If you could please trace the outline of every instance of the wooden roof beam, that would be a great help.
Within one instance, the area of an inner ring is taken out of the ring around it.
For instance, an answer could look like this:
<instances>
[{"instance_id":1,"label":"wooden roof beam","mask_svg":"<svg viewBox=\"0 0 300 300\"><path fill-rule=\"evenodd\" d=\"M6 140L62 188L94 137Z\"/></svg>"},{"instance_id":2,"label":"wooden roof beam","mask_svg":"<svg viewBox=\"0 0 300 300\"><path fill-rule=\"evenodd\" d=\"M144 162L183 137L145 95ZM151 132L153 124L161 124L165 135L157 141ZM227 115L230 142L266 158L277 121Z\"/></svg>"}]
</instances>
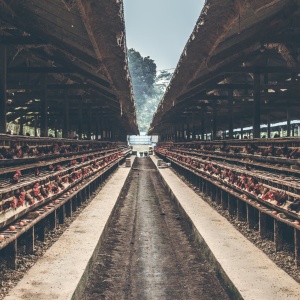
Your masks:
<instances>
[{"instance_id":1,"label":"wooden roof beam","mask_svg":"<svg viewBox=\"0 0 300 300\"><path fill-rule=\"evenodd\" d=\"M0 36L0 44L3 45L44 45L48 43L42 40L32 36Z\"/></svg>"},{"instance_id":2,"label":"wooden roof beam","mask_svg":"<svg viewBox=\"0 0 300 300\"><path fill-rule=\"evenodd\" d=\"M102 62L103 60L98 44L94 35L93 29L90 23L90 20L88 16L88 11L91 10L90 5L88 1L76 0L77 5L81 13L83 22L95 52L99 62ZM113 82L111 77L108 71L104 65L103 68L107 77L110 81L111 83Z\"/></svg>"}]
</instances>

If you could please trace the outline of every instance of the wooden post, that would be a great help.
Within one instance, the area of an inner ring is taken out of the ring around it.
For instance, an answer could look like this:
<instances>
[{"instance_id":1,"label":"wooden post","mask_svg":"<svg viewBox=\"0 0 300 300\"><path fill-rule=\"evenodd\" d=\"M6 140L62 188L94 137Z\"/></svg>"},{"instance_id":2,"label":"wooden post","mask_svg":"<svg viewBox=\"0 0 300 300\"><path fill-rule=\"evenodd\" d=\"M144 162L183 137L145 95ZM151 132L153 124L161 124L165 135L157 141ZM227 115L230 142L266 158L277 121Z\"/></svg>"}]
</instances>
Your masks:
<instances>
[{"instance_id":1,"label":"wooden post","mask_svg":"<svg viewBox=\"0 0 300 300\"><path fill-rule=\"evenodd\" d=\"M87 138L89 140L91 140L92 128L92 124L93 120L92 115L92 110L90 106L88 109L88 120L87 124L88 122Z\"/></svg>"},{"instance_id":2,"label":"wooden post","mask_svg":"<svg viewBox=\"0 0 300 300\"><path fill-rule=\"evenodd\" d=\"M82 200L82 191L76 195L77 201L77 206L81 206L83 198Z\"/></svg>"},{"instance_id":3,"label":"wooden post","mask_svg":"<svg viewBox=\"0 0 300 300\"><path fill-rule=\"evenodd\" d=\"M48 107L47 88L47 74L45 73L46 74L42 74L42 82L41 89L42 87L41 94L42 92L41 100L41 104L40 123L40 136L43 137L47 137L48 135Z\"/></svg>"},{"instance_id":4,"label":"wooden post","mask_svg":"<svg viewBox=\"0 0 300 300\"><path fill-rule=\"evenodd\" d=\"M32 227L27 231L26 235L25 246L27 255L28 254L33 254L34 252L34 236L35 238L34 231L34 227Z\"/></svg>"},{"instance_id":5,"label":"wooden post","mask_svg":"<svg viewBox=\"0 0 300 300\"><path fill-rule=\"evenodd\" d=\"M259 211L259 230L260 236L261 238L265 238L267 235L267 215L261 211Z\"/></svg>"},{"instance_id":6,"label":"wooden post","mask_svg":"<svg viewBox=\"0 0 300 300\"><path fill-rule=\"evenodd\" d=\"M271 138L271 128L270 121L270 117L268 114L268 118L267 131L267 138Z\"/></svg>"},{"instance_id":7,"label":"wooden post","mask_svg":"<svg viewBox=\"0 0 300 300\"><path fill-rule=\"evenodd\" d=\"M243 139L244 132L243 127L243 123L241 120L241 130L240 135L241 133L241 139Z\"/></svg>"},{"instance_id":8,"label":"wooden post","mask_svg":"<svg viewBox=\"0 0 300 300\"><path fill-rule=\"evenodd\" d=\"M72 203L71 198L70 200L66 202L64 206L65 206L66 217L72 217L72 211L73 211L72 207Z\"/></svg>"},{"instance_id":9,"label":"wooden post","mask_svg":"<svg viewBox=\"0 0 300 300\"><path fill-rule=\"evenodd\" d=\"M216 192L216 188L215 185L210 182L209 186L210 184L210 197L212 201L215 201Z\"/></svg>"},{"instance_id":10,"label":"wooden post","mask_svg":"<svg viewBox=\"0 0 300 300\"><path fill-rule=\"evenodd\" d=\"M15 240L8 244L5 248L5 253L7 264L7 268L15 270L17 267L17 239L15 239Z\"/></svg>"},{"instance_id":11,"label":"wooden post","mask_svg":"<svg viewBox=\"0 0 300 300\"><path fill-rule=\"evenodd\" d=\"M228 193L222 189L221 192L221 199L222 209L225 210L228 208Z\"/></svg>"},{"instance_id":12,"label":"wooden post","mask_svg":"<svg viewBox=\"0 0 300 300\"><path fill-rule=\"evenodd\" d=\"M64 224L65 220L66 211L65 206L66 205L63 205L59 208L58 213L58 218L59 224ZM69 201L68 201L69 203L71 202Z\"/></svg>"},{"instance_id":13,"label":"wooden post","mask_svg":"<svg viewBox=\"0 0 300 300\"><path fill-rule=\"evenodd\" d=\"M49 222L50 228L51 230L55 230L56 228L56 210L54 210L49 216Z\"/></svg>"},{"instance_id":14,"label":"wooden post","mask_svg":"<svg viewBox=\"0 0 300 300\"><path fill-rule=\"evenodd\" d=\"M204 194L205 188L205 183L206 181L203 177L201 183L200 191Z\"/></svg>"},{"instance_id":15,"label":"wooden post","mask_svg":"<svg viewBox=\"0 0 300 300\"><path fill-rule=\"evenodd\" d=\"M228 105L229 121L229 139L233 139L233 91L232 89L228 91Z\"/></svg>"},{"instance_id":16,"label":"wooden post","mask_svg":"<svg viewBox=\"0 0 300 300\"><path fill-rule=\"evenodd\" d=\"M6 117L7 113L7 92L6 94L7 86L7 53L6 46L2 45L0 45L0 133L6 133L6 125L7 121Z\"/></svg>"},{"instance_id":17,"label":"wooden post","mask_svg":"<svg viewBox=\"0 0 300 300\"><path fill-rule=\"evenodd\" d=\"M261 102L260 91L260 73L256 72L254 74L254 106L253 129L253 138L260 138L260 124L261 120L260 116L261 110L260 105L261 107L260 100Z\"/></svg>"},{"instance_id":18,"label":"wooden post","mask_svg":"<svg viewBox=\"0 0 300 300\"><path fill-rule=\"evenodd\" d=\"M186 133L187 137L187 141L190 141L190 126L188 121L187 123L187 128Z\"/></svg>"},{"instance_id":19,"label":"wooden post","mask_svg":"<svg viewBox=\"0 0 300 300\"><path fill-rule=\"evenodd\" d=\"M287 137L290 137L291 136L290 132L291 134L291 108L289 107L287 107Z\"/></svg>"},{"instance_id":20,"label":"wooden post","mask_svg":"<svg viewBox=\"0 0 300 300\"><path fill-rule=\"evenodd\" d=\"M217 186L215 186L216 190L215 195L215 200L217 204L221 204L221 192L222 190Z\"/></svg>"},{"instance_id":21,"label":"wooden post","mask_svg":"<svg viewBox=\"0 0 300 300\"><path fill-rule=\"evenodd\" d=\"M279 220L274 219L274 235L275 251L279 251L283 250L283 244L284 246L283 239L283 226L282 222L278 221Z\"/></svg>"},{"instance_id":22,"label":"wooden post","mask_svg":"<svg viewBox=\"0 0 300 300\"><path fill-rule=\"evenodd\" d=\"M193 112L192 115L192 140L195 141L196 139L195 124L195 112Z\"/></svg>"},{"instance_id":23,"label":"wooden post","mask_svg":"<svg viewBox=\"0 0 300 300\"><path fill-rule=\"evenodd\" d=\"M209 197L210 193L210 182L207 180L206 179L205 190L206 195L208 195Z\"/></svg>"},{"instance_id":24,"label":"wooden post","mask_svg":"<svg viewBox=\"0 0 300 300\"><path fill-rule=\"evenodd\" d=\"M235 214L235 206L236 206L234 202L235 202L235 197L229 193L228 194L228 208L229 214L230 216L234 216Z\"/></svg>"},{"instance_id":25,"label":"wooden post","mask_svg":"<svg viewBox=\"0 0 300 300\"><path fill-rule=\"evenodd\" d=\"M83 129L83 109L82 100L79 100L78 107L78 135L80 141L82 139Z\"/></svg>"},{"instance_id":26,"label":"wooden post","mask_svg":"<svg viewBox=\"0 0 300 300\"><path fill-rule=\"evenodd\" d=\"M35 117L34 120L34 136L37 137L38 136L37 129L37 117Z\"/></svg>"},{"instance_id":27,"label":"wooden post","mask_svg":"<svg viewBox=\"0 0 300 300\"><path fill-rule=\"evenodd\" d=\"M216 101L213 101L213 116L212 133L212 140L216 140L217 138L217 105Z\"/></svg>"},{"instance_id":28,"label":"wooden post","mask_svg":"<svg viewBox=\"0 0 300 300\"><path fill-rule=\"evenodd\" d=\"M237 198L237 220L240 221L245 221L246 217L246 208L245 203L244 201Z\"/></svg>"},{"instance_id":29,"label":"wooden post","mask_svg":"<svg viewBox=\"0 0 300 300\"><path fill-rule=\"evenodd\" d=\"M72 210L74 213L77 209L77 197L76 196L72 197L73 198L69 201L72 201Z\"/></svg>"},{"instance_id":30,"label":"wooden post","mask_svg":"<svg viewBox=\"0 0 300 300\"><path fill-rule=\"evenodd\" d=\"M20 124L19 135L24 135L24 129L23 131L24 125L24 118L22 115L20 118Z\"/></svg>"},{"instance_id":31,"label":"wooden post","mask_svg":"<svg viewBox=\"0 0 300 300\"><path fill-rule=\"evenodd\" d=\"M45 219L43 219L37 224L36 229L37 238L38 240L43 242L45 239Z\"/></svg>"},{"instance_id":32,"label":"wooden post","mask_svg":"<svg viewBox=\"0 0 300 300\"><path fill-rule=\"evenodd\" d=\"M67 93L65 93L64 96L64 109L63 107L64 113L63 125L62 136L64 138L68 138L69 126L69 98Z\"/></svg>"},{"instance_id":33,"label":"wooden post","mask_svg":"<svg viewBox=\"0 0 300 300\"><path fill-rule=\"evenodd\" d=\"M96 124L95 135L96 135L95 139L98 140L99 140L99 122L98 113L96 116Z\"/></svg>"},{"instance_id":34,"label":"wooden post","mask_svg":"<svg viewBox=\"0 0 300 300\"><path fill-rule=\"evenodd\" d=\"M247 205L246 207L247 211L247 221L248 227L249 229L253 229L255 226L255 217L254 219L255 208L248 204Z\"/></svg>"},{"instance_id":35,"label":"wooden post","mask_svg":"<svg viewBox=\"0 0 300 300\"><path fill-rule=\"evenodd\" d=\"M205 115L203 107L202 106L201 113L201 140L204 141L205 137Z\"/></svg>"}]
</instances>

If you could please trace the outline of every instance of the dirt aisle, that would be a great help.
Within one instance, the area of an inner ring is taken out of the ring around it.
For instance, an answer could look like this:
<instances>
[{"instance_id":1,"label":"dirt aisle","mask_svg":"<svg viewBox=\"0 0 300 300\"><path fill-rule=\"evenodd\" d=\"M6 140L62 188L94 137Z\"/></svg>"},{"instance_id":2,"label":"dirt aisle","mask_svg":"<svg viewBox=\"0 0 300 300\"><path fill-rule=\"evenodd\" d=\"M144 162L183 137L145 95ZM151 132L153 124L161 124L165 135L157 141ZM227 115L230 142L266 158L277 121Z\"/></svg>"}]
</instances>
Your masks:
<instances>
[{"instance_id":1,"label":"dirt aisle","mask_svg":"<svg viewBox=\"0 0 300 300\"><path fill-rule=\"evenodd\" d=\"M83 299L173 299L198 299L230 299L227 295L199 250L188 234L187 224L180 216L159 180L155 167L149 158L138 158L133 166L135 170L130 173L128 184L122 193L119 205L103 245L98 255L94 270L90 277Z\"/></svg>"}]
</instances>

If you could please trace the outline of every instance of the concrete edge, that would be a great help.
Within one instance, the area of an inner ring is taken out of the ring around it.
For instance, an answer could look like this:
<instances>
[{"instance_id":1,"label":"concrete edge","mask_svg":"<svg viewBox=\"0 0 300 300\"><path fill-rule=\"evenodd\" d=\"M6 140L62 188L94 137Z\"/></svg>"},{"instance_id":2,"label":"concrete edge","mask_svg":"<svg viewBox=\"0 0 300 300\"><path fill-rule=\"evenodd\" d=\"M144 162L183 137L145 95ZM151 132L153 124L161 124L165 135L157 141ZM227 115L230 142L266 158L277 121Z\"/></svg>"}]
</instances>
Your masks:
<instances>
[{"instance_id":1,"label":"concrete edge","mask_svg":"<svg viewBox=\"0 0 300 300\"><path fill-rule=\"evenodd\" d=\"M97 258L97 255L101 246L102 246L104 240L107 234L108 229L110 226L112 218L115 212L119 205L121 195L124 187L128 183L130 172L131 174L132 170L131 168L124 182L119 195L107 220L104 228L97 244L93 252L81 277L77 286L71 298L71 300L82 300L82 296L87 285L89 275L90 275L93 268L93 266ZM136 158L136 156L133 160L132 165Z\"/></svg>"},{"instance_id":2,"label":"concrete edge","mask_svg":"<svg viewBox=\"0 0 300 300\"><path fill-rule=\"evenodd\" d=\"M226 290L231 298L231 299L236 300L242 300L243 298L242 296L230 278L229 278L219 262L218 261L202 236L193 223L191 219L182 206L180 202L174 194L162 175L155 163L155 161L151 158L157 169L160 178L167 191L176 205L180 213L185 218L188 223L190 227L194 237L201 250L212 266L216 275L220 280L223 286Z\"/></svg>"}]
</instances>

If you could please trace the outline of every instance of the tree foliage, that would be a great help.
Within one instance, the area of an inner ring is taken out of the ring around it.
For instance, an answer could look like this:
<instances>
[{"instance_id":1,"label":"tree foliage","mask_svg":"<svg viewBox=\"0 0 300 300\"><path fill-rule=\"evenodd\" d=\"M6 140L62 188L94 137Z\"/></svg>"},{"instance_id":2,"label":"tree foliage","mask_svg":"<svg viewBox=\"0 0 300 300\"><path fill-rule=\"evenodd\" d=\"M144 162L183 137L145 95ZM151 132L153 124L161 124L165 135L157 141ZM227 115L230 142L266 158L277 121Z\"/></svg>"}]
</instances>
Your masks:
<instances>
[{"instance_id":1,"label":"tree foliage","mask_svg":"<svg viewBox=\"0 0 300 300\"><path fill-rule=\"evenodd\" d=\"M136 102L137 115L139 130L144 133L149 127L153 115L156 109L158 104L162 97L169 82L171 78L172 74L166 70L162 71L157 75L157 70L155 62L148 56L143 58L140 53L133 49L128 49L128 56L129 68L132 80L134 93Z\"/></svg>"}]
</instances>

